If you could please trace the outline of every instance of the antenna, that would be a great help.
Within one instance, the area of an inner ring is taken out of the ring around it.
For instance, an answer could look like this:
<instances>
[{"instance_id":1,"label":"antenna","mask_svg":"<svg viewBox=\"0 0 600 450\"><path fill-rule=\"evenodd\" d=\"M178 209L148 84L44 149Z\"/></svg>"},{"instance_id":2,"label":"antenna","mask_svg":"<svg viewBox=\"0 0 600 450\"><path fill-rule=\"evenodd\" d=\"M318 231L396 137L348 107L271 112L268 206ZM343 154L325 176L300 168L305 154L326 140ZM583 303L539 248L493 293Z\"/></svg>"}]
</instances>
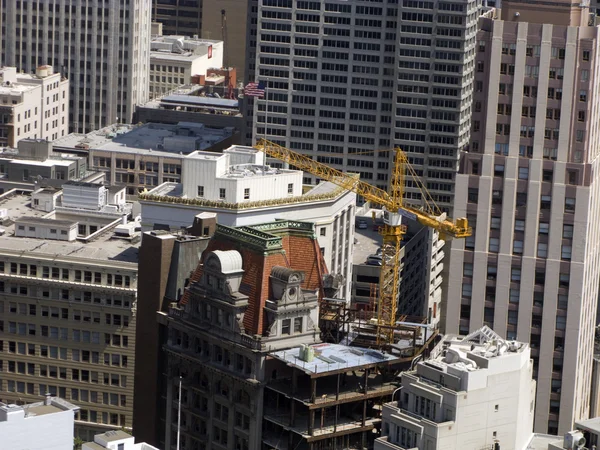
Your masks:
<instances>
[{"instance_id":1,"label":"antenna","mask_svg":"<svg viewBox=\"0 0 600 450\"><path fill-rule=\"evenodd\" d=\"M179 379L179 386L178 407L178 413L177 434L177 439L176 450L180 450L180 436L181 414L181 406L182 384L182 378L180 374Z\"/></svg>"}]
</instances>

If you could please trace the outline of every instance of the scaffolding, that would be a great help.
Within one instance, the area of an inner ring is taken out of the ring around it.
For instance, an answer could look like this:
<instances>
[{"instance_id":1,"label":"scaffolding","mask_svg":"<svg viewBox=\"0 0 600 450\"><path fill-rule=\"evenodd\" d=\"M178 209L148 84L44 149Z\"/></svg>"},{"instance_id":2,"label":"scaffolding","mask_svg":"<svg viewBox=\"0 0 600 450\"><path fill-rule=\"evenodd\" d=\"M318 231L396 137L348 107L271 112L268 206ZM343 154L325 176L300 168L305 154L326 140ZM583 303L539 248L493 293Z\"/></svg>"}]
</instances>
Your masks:
<instances>
[{"instance_id":1,"label":"scaffolding","mask_svg":"<svg viewBox=\"0 0 600 450\"><path fill-rule=\"evenodd\" d=\"M383 404L389 402L397 389L397 376L400 371L408 369L410 365L401 358L373 350L357 347L349 347L337 344L319 344L311 346L314 351L314 358L304 362L296 349L271 353L266 372L272 375L265 387L263 442L265 448L283 450L315 450L362 449L372 448L374 440L380 429Z\"/></svg>"},{"instance_id":2,"label":"scaffolding","mask_svg":"<svg viewBox=\"0 0 600 450\"><path fill-rule=\"evenodd\" d=\"M320 325L322 342L337 343L374 349L391 353L406 360L411 360L431 348L438 334L438 330L428 325L426 319L422 317L403 315L398 316L395 325L386 327L393 338L393 342L382 345L377 343L377 331L383 326L377 323L377 312L374 307L361 308L354 305L349 305L343 300L326 298L321 301L320 308ZM375 300L370 303L376 305ZM371 293L376 295L376 291Z\"/></svg>"}]
</instances>

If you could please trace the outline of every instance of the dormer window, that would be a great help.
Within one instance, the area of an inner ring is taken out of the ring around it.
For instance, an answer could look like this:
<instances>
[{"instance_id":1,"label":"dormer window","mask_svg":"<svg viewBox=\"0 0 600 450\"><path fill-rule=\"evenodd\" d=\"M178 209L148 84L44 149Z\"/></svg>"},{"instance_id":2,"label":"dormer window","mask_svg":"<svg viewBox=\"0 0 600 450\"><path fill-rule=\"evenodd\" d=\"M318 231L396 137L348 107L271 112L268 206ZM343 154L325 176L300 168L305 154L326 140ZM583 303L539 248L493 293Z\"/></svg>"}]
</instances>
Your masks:
<instances>
[{"instance_id":1,"label":"dormer window","mask_svg":"<svg viewBox=\"0 0 600 450\"><path fill-rule=\"evenodd\" d=\"M291 319L284 319L282 322L282 335L290 335L291 333Z\"/></svg>"}]
</instances>

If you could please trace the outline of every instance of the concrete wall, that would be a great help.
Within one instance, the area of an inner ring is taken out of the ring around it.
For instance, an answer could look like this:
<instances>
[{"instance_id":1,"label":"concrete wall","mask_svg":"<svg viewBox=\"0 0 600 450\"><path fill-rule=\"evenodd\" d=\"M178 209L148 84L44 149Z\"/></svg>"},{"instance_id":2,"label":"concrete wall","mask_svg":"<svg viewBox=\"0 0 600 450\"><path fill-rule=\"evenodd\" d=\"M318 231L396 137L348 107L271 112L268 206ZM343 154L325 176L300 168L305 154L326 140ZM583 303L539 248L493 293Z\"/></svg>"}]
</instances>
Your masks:
<instances>
[{"instance_id":1,"label":"concrete wall","mask_svg":"<svg viewBox=\"0 0 600 450\"><path fill-rule=\"evenodd\" d=\"M0 422L0 450L28 449L33 450L60 450L71 449L73 445L74 431L74 412L70 410L35 416L22 419L9 420L8 422Z\"/></svg>"}]
</instances>

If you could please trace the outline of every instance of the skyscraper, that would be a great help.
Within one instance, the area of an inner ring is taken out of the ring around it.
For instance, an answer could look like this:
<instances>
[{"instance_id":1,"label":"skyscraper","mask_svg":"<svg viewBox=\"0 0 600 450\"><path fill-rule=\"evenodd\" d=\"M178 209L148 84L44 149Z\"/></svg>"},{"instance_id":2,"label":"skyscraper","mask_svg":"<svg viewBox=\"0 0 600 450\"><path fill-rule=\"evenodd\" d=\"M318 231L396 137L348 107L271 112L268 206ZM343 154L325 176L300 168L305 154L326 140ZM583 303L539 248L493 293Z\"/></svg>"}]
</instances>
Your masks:
<instances>
[{"instance_id":1,"label":"skyscraper","mask_svg":"<svg viewBox=\"0 0 600 450\"><path fill-rule=\"evenodd\" d=\"M2 3L0 24L2 29L0 59L2 65L14 66L23 72L32 73L38 66L49 64L70 80L70 126L73 131L88 132L116 122L130 123L135 105L148 101L148 79L151 0L105 0L85 1L47 0L23 0L18 2L10 1Z\"/></svg>"},{"instance_id":2,"label":"skyscraper","mask_svg":"<svg viewBox=\"0 0 600 450\"><path fill-rule=\"evenodd\" d=\"M405 1L387 0L377 3L331 0L320 2L281 0L261 0L258 6L256 42L256 79L267 84L267 98L255 100L253 134L255 140L262 137L313 156L316 160L345 171L359 172L363 180L386 188L392 156L388 150L397 145L407 152L418 176L424 177L426 187L441 208L451 211L455 175L460 151L467 148L470 132L470 117L477 22L482 3L475 0L460 2ZM421 191L410 181L406 189L406 200L421 204ZM315 177L307 175L305 181L314 183Z\"/></svg>"},{"instance_id":3,"label":"skyscraper","mask_svg":"<svg viewBox=\"0 0 600 450\"><path fill-rule=\"evenodd\" d=\"M503 337L530 342L537 386L535 430L541 432L562 433L571 429L574 421L588 416L599 277L598 197L599 193L598 108L598 28L588 25L588 9L562 0L553 3L504 1L501 19L481 18L478 32L471 151L463 155L455 188L455 215L467 217L474 230L473 236L465 241L452 241L446 325L446 332L465 334L487 324Z\"/></svg>"}]
</instances>

